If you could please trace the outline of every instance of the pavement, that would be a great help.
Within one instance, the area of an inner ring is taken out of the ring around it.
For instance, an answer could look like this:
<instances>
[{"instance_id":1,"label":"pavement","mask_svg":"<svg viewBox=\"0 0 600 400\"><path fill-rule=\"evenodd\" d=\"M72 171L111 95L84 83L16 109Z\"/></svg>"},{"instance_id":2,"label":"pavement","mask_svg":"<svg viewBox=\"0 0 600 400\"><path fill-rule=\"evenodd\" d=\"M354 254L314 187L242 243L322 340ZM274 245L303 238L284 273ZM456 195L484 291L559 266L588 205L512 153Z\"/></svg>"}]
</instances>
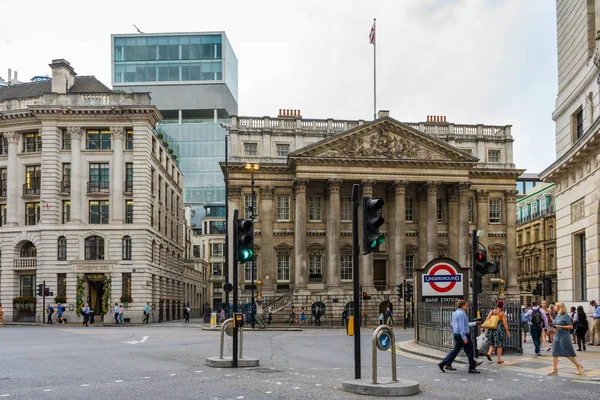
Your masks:
<instances>
[{"instance_id":1,"label":"pavement","mask_svg":"<svg viewBox=\"0 0 600 400\"><path fill-rule=\"evenodd\" d=\"M492 356L492 363L486 359L485 355L480 353L479 360L484 360L484 365L490 366L538 375L546 375L552 368L552 350L548 351L542 350L542 356L535 356L534 346L531 340L523 344L523 354L503 354L502 358L505 362L502 364L497 364L496 356ZM587 351L577 351L577 359L584 367L584 375L576 375L576 368L567 358L559 358L559 374L570 379L594 381L600 381L600 346L590 346L586 345ZM429 358L438 362L446 356L449 351L442 351L417 343L413 340L397 342L397 350L399 354L406 353L418 356ZM467 358L462 351L460 356L454 361L461 364L468 364ZM577 345L573 346L577 349Z\"/></svg>"},{"instance_id":2,"label":"pavement","mask_svg":"<svg viewBox=\"0 0 600 400\"><path fill-rule=\"evenodd\" d=\"M201 330L201 320L192 321L188 325L177 321L160 324L90 327L60 325L10 326L0 329L0 399L72 400L84 398L88 400L136 399L269 400L308 399L315 400L364 399L368 397L342 391L342 382L354 379L354 337L348 337L344 329L308 329L301 331L245 331L244 336L244 355L260 358L260 366L255 368L222 369L205 366L205 358L219 354L219 332ZM478 375L468 374L465 365L456 363L457 371L441 374L433 358L397 350L397 378L419 381L420 391L414 398L421 399L471 399L476 400L529 399L533 396L547 400L568 398L598 400L599 382L563 374L566 364L561 360L561 375L546 377L532 367L522 371L503 365L484 363ZM361 362L359 370L363 379L370 379L372 372L372 329L361 329ZM391 352L379 352L376 369L382 382L391 376ZM413 331L395 328L396 340L403 344L412 342ZM226 337L225 355L231 355L231 338ZM549 362L549 356L542 356L545 362Z\"/></svg>"}]
</instances>

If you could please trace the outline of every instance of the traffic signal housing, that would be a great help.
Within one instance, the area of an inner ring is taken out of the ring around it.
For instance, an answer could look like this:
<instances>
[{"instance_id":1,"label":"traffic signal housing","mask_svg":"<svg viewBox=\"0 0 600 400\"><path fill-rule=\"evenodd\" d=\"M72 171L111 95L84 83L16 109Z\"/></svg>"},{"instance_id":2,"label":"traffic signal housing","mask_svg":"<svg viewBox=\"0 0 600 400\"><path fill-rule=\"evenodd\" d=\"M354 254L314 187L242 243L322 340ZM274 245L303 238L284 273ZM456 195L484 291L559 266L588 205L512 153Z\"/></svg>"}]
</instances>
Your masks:
<instances>
[{"instance_id":1,"label":"traffic signal housing","mask_svg":"<svg viewBox=\"0 0 600 400\"><path fill-rule=\"evenodd\" d=\"M500 265L498 261L487 261L487 253L485 249L477 249L474 254L474 269L479 275L494 274L499 273L500 269Z\"/></svg>"},{"instance_id":2,"label":"traffic signal housing","mask_svg":"<svg viewBox=\"0 0 600 400\"><path fill-rule=\"evenodd\" d=\"M50 288L46 287L44 289L44 296L48 297L49 295L50 297Z\"/></svg>"},{"instance_id":3,"label":"traffic signal housing","mask_svg":"<svg viewBox=\"0 0 600 400\"><path fill-rule=\"evenodd\" d=\"M535 288L531 292L533 295L542 296L542 284L540 283L538 283Z\"/></svg>"},{"instance_id":4,"label":"traffic signal housing","mask_svg":"<svg viewBox=\"0 0 600 400\"><path fill-rule=\"evenodd\" d=\"M371 298L366 291L363 291L362 293L362 297L363 301L368 300L372 299Z\"/></svg>"},{"instance_id":5,"label":"traffic signal housing","mask_svg":"<svg viewBox=\"0 0 600 400\"><path fill-rule=\"evenodd\" d=\"M550 277L546 277L545 280L544 285L545 283L545 294L548 296L552 296L553 294L553 287L552 280Z\"/></svg>"},{"instance_id":6,"label":"traffic signal housing","mask_svg":"<svg viewBox=\"0 0 600 400\"><path fill-rule=\"evenodd\" d=\"M253 221L246 219L238 219L236 222L236 228L234 233L235 237L235 241L237 245L237 250L238 262L243 263L252 260L253 256L253 239L252 235Z\"/></svg>"},{"instance_id":7,"label":"traffic signal housing","mask_svg":"<svg viewBox=\"0 0 600 400\"><path fill-rule=\"evenodd\" d=\"M400 298L400 300L403 296L403 285L397 285L396 289L398 298Z\"/></svg>"},{"instance_id":8,"label":"traffic signal housing","mask_svg":"<svg viewBox=\"0 0 600 400\"><path fill-rule=\"evenodd\" d=\"M404 300L408 302L412 301L413 297L413 288L412 284L408 283L407 282L405 289L404 296Z\"/></svg>"},{"instance_id":9,"label":"traffic signal housing","mask_svg":"<svg viewBox=\"0 0 600 400\"><path fill-rule=\"evenodd\" d=\"M38 284L37 287L37 295L40 297L42 297L44 294L43 284Z\"/></svg>"},{"instance_id":10,"label":"traffic signal housing","mask_svg":"<svg viewBox=\"0 0 600 400\"><path fill-rule=\"evenodd\" d=\"M366 196L362 198L363 220L363 244L364 254L381 251L379 249L380 245L384 243L385 239L383 235L378 230L385 221L381 215L381 211L384 204L384 200L380 198L372 198Z\"/></svg>"}]
</instances>

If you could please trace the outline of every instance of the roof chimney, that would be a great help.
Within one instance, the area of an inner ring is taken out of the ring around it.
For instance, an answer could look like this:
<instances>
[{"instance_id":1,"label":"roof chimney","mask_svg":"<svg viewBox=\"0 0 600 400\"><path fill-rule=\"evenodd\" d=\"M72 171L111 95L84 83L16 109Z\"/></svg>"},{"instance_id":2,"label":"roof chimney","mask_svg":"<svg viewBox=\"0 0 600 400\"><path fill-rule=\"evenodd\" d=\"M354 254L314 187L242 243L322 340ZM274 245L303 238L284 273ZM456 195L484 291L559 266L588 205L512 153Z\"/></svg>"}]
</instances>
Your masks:
<instances>
[{"instance_id":1,"label":"roof chimney","mask_svg":"<svg viewBox=\"0 0 600 400\"><path fill-rule=\"evenodd\" d=\"M378 118L389 117L390 112L388 111L390 110L380 110L377 115Z\"/></svg>"},{"instance_id":2,"label":"roof chimney","mask_svg":"<svg viewBox=\"0 0 600 400\"><path fill-rule=\"evenodd\" d=\"M59 93L63 94L67 93L74 84L76 74L73 68L71 67L69 62L63 59L55 59L49 65L52 70L52 93Z\"/></svg>"}]
</instances>

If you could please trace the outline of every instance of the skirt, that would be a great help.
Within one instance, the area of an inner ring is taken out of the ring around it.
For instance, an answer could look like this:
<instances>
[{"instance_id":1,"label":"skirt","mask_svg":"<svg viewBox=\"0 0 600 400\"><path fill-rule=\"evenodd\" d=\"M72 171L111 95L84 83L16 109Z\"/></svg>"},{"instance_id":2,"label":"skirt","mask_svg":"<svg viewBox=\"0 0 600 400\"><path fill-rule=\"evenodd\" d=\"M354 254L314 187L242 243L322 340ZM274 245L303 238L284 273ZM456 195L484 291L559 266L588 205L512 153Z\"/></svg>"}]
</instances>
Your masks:
<instances>
[{"instance_id":1,"label":"skirt","mask_svg":"<svg viewBox=\"0 0 600 400\"><path fill-rule=\"evenodd\" d=\"M503 348L506 338L506 333L504 327L499 323L497 329L493 330L486 330L486 338L488 341L489 345L498 348Z\"/></svg>"}]
</instances>

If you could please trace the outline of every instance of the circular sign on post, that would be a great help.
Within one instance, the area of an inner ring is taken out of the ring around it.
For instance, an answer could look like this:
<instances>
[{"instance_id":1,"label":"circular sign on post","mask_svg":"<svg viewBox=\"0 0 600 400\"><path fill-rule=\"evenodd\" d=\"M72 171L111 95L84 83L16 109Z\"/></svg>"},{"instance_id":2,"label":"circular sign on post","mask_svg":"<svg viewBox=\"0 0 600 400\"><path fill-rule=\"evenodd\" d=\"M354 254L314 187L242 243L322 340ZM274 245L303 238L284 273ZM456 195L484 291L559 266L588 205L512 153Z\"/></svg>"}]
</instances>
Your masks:
<instances>
[{"instance_id":1,"label":"circular sign on post","mask_svg":"<svg viewBox=\"0 0 600 400\"><path fill-rule=\"evenodd\" d=\"M233 336L233 328L231 324L227 325L225 329L225 333L229 336Z\"/></svg>"},{"instance_id":2,"label":"circular sign on post","mask_svg":"<svg viewBox=\"0 0 600 400\"><path fill-rule=\"evenodd\" d=\"M230 283L225 283L223 286L223 290L227 293L232 292L233 290L233 285Z\"/></svg>"},{"instance_id":3,"label":"circular sign on post","mask_svg":"<svg viewBox=\"0 0 600 400\"><path fill-rule=\"evenodd\" d=\"M385 331L380 331L377 335L376 343L379 350L386 351L391 347L392 341L392 340L389 333Z\"/></svg>"}]
</instances>

